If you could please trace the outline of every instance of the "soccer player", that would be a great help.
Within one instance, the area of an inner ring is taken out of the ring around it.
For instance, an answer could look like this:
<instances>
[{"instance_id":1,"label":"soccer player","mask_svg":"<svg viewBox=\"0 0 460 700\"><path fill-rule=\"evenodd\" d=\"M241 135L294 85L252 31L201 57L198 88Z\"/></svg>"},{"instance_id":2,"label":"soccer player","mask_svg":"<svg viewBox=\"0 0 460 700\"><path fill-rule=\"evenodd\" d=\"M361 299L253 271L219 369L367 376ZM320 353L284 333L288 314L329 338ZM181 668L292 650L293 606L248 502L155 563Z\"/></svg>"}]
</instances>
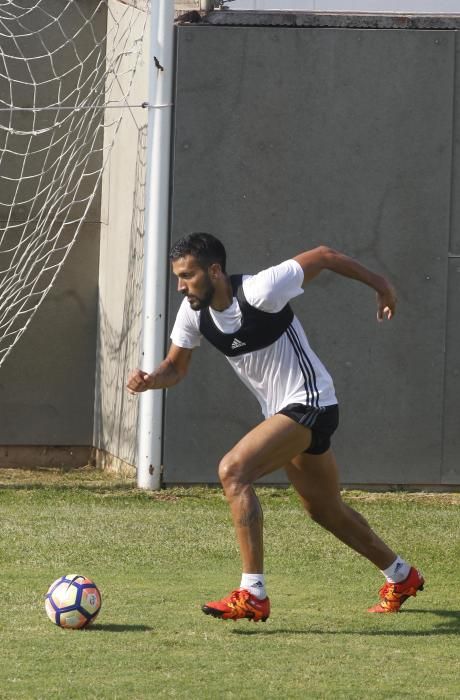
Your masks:
<instances>
[{"instance_id":1,"label":"soccer player","mask_svg":"<svg viewBox=\"0 0 460 700\"><path fill-rule=\"evenodd\" d=\"M253 486L256 480L282 467L311 518L380 569L387 580L379 592L379 601L368 610L375 613L397 613L405 600L423 589L424 580L421 574L393 551L376 535L363 517L343 502L340 492L337 467L330 440L338 424L338 406L331 377L310 346L302 326L289 305L291 299L303 293L303 288L326 269L374 288L377 295L377 320L391 319L395 313L396 295L394 288L383 276L374 273L352 258L325 246L306 251L254 275L228 275L226 271L226 252L221 242L209 233L193 233L179 240L170 251L172 270L178 281L178 291L184 296L171 335L172 343L165 359L157 368L138 369L131 373L127 386L131 393L172 387L187 375L193 351L203 336L227 357L234 370L259 401L265 420L243 437L221 460L218 472L232 515L240 550L243 571L240 586L222 599L207 603L202 607L203 613L224 619L246 618L265 621L270 613L270 602L266 592L263 564L263 514Z\"/></svg>"}]
</instances>

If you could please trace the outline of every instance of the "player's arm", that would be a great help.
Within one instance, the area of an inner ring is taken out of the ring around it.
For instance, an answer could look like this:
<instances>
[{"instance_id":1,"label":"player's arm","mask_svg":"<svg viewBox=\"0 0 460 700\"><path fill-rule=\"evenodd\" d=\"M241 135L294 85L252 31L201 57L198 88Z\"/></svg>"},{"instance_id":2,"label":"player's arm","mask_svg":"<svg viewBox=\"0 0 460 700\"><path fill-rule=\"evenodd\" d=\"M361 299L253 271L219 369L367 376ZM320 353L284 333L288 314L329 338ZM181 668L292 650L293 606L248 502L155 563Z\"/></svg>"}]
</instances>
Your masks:
<instances>
[{"instance_id":1,"label":"player's arm","mask_svg":"<svg viewBox=\"0 0 460 700\"><path fill-rule=\"evenodd\" d=\"M182 348L172 343L166 357L152 373L147 373L138 368L132 372L128 378L127 387L130 393L136 393L143 392L150 389L165 389L173 386L183 379L187 374L190 363L192 353L192 349Z\"/></svg>"},{"instance_id":2,"label":"player's arm","mask_svg":"<svg viewBox=\"0 0 460 700\"><path fill-rule=\"evenodd\" d=\"M329 270L346 277L362 282L375 290L377 294L377 317L380 322L386 316L389 320L394 316L397 300L396 291L392 285L384 276L376 274L352 258L326 246L321 246L293 257L300 265L304 273L304 285L311 281L323 270Z\"/></svg>"}]
</instances>

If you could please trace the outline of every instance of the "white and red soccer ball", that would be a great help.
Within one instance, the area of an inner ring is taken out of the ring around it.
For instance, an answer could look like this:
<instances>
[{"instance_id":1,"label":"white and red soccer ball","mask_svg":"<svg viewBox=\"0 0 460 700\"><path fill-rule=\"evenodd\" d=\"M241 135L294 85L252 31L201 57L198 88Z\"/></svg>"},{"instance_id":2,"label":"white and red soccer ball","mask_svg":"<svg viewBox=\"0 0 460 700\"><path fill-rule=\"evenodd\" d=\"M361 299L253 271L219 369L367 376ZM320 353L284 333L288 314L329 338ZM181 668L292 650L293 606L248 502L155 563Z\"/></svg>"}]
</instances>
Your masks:
<instances>
[{"instance_id":1,"label":"white and red soccer ball","mask_svg":"<svg viewBox=\"0 0 460 700\"><path fill-rule=\"evenodd\" d=\"M83 628L88 625L96 618L101 606L101 595L95 583L85 576L71 574L63 576L52 583L45 597L45 609L50 620L57 625L64 628L77 629Z\"/></svg>"}]
</instances>

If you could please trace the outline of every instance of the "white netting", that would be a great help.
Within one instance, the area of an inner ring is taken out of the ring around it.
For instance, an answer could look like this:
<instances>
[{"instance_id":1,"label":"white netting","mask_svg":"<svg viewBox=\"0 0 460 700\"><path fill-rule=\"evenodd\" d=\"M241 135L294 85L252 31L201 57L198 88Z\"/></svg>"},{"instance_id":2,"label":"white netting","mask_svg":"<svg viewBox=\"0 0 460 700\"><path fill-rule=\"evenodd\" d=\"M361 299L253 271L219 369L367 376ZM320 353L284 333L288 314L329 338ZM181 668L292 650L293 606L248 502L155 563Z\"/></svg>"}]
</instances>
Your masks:
<instances>
[{"instance_id":1,"label":"white netting","mask_svg":"<svg viewBox=\"0 0 460 700\"><path fill-rule=\"evenodd\" d=\"M93 216L99 221L100 182L102 172L122 118L130 111L129 97L142 49L148 13L113 0L0 0L0 366L25 329L54 281L84 221Z\"/></svg>"}]
</instances>

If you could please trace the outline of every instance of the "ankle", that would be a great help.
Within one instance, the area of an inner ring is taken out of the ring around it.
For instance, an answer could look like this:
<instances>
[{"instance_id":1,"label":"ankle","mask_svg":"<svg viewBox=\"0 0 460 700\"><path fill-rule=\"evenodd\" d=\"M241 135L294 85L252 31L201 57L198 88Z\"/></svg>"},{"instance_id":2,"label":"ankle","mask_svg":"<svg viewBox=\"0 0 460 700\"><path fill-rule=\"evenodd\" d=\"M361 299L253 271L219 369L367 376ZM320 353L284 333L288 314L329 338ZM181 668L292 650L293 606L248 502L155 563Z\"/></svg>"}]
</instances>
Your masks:
<instances>
[{"instance_id":1,"label":"ankle","mask_svg":"<svg viewBox=\"0 0 460 700\"><path fill-rule=\"evenodd\" d=\"M393 584L400 583L406 579L409 574L411 568L410 565L401 558L397 556L393 563L386 569L382 570L383 575L385 576L388 582Z\"/></svg>"},{"instance_id":2,"label":"ankle","mask_svg":"<svg viewBox=\"0 0 460 700\"><path fill-rule=\"evenodd\" d=\"M255 597L262 600L268 596L265 589L265 577L263 573L243 573L241 579L240 587L248 591Z\"/></svg>"}]
</instances>

